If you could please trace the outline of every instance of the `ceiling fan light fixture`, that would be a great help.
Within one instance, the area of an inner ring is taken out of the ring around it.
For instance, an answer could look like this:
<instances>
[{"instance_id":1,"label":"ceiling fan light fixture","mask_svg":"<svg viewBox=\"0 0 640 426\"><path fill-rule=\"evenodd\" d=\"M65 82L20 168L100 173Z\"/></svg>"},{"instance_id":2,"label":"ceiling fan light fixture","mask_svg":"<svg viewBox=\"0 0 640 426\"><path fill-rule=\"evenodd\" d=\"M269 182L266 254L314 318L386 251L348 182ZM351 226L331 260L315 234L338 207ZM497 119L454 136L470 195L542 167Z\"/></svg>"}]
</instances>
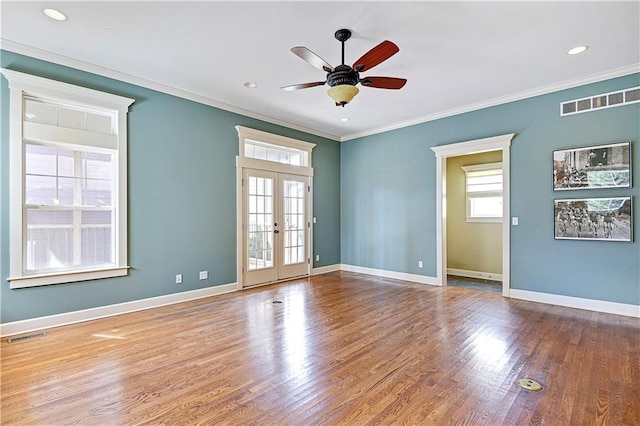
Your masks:
<instances>
[{"instance_id":1,"label":"ceiling fan light fixture","mask_svg":"<svg viewBox=\"0 0 640 426\"><path fill-rule=\"evenodd\" d=\"M337 106L341 106L343 107L347 104L359 93L359 89L354 86L346 84L337 85L330 88L327 93L334 101Z\"/></svg>"}]
</instances>

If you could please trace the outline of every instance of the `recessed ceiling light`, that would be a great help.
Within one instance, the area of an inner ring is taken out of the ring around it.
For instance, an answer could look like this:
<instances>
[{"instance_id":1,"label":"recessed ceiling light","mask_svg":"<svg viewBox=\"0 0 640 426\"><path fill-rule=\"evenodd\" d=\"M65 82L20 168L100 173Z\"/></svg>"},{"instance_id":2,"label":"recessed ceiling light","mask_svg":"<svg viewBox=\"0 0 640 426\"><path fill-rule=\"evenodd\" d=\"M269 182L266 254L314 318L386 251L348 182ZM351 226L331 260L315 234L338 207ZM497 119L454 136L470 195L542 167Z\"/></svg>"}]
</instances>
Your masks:
<instances>
[{"instance_id":1,"label":"recessed ceiling light","mask_svg":"<svg viewBox=\"0 0 640 426\"><path fill-rule=\"evenodd\" d=\"M570 55L576 55L585 52L588 48L588 46L584 45L580 46L577 46L571 49L566 53Z\"/></svg>"},{"instance_id":2,"label":"recessed ceiling light","mask_svg":"<svg viewBox=\"0 0 640 426\"><path fill-rule=\"evenodd\" d=\"M250 88L252 89L257 87L257 84L254 82L245 82L244 85L246 88Z\"/></svg>"},{"instance_id":3,"label":"recessed ceiling light","mask_svg":"<svg viewBox=\"0 0 640 426\"><path fill-rule=\"evenodd\" d=\"M44 10L43 8L43 13L48 17L54 20L59 21L65 21L68 19L66 15L60 11L56 9L49 8L45 8Z\"/></svg>"},{"instance_id":4,"label":"recessed ceiling light","mask_svg":"<svg viewBox=\"0 0 640 426\"><path fill-rule=\"evenodd\" d=\"M339 119L341 122L345 122L349 121L349 118L345 117L343 117Z\"/></svg>"}]
</instances>

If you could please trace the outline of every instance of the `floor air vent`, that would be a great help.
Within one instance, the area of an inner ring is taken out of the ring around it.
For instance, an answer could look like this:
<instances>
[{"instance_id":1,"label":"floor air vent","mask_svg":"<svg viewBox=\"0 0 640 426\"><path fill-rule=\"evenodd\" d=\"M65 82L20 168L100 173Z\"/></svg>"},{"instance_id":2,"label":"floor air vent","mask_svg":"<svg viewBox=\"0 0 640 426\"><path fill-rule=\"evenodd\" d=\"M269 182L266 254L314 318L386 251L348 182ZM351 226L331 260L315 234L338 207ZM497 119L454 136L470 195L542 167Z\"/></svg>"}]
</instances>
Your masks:
<instances>
[{"instance_id":1,"label":"floor air vent","mask_svg":"<svg viewBox=\"0 0 640 426\"><path fill-rule=\"evenodd\" d=\"M640 86L613 92L596 95L591 97L562 102L561 105L561 116L571 115L596 110L626 105L640 102Z\"/></svg>"},{"instance_id":2,"label":"floor air vent","mask_svg":"<svg viewBox=\"0 0 640 426\"><path fill-rule=\"evenodd\" d=\"M7 339L8 344L9 343L13 343L30 339L39 337L43 337L47 335L43 332L38 332L40 333L35 333L33 334L16 337L12 337Z\"/></svg>"}]
</instances>

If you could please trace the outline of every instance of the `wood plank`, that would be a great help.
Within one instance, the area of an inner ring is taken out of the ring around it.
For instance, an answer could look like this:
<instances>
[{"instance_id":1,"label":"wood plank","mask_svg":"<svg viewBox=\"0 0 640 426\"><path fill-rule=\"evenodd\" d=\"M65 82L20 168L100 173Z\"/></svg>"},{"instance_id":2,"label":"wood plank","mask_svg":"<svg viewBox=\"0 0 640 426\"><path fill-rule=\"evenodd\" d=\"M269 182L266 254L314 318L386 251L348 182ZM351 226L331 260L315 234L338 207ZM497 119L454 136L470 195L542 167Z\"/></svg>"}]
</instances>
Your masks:
<instances>
[{"instance_id":1,"label":"wood plank","mask_svg":"<svg viewBox=\"0 0 640 426\"><path fill-rule=\"evenodd\" d=\"M508 299L495 294L454 287L441 288L346 272L333 273L47 330L47 336L13 343L1 342L1 381L0 420L3 425L112 424L378 424L382 423L498 425L529 424L640 424L640 320ZM545 388L540 392L530 392L517 387L516 380L526 377L541 381Z\"/></svg>"}]
</instances>

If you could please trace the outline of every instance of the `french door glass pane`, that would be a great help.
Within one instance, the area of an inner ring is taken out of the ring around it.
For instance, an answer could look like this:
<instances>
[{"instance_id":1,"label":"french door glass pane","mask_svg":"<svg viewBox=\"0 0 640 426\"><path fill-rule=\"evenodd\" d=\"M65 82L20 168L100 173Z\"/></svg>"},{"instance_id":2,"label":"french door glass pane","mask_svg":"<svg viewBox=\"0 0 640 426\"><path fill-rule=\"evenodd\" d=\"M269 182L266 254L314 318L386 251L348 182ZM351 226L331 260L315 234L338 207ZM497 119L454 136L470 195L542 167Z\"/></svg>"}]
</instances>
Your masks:
<instances>
[{"instance_id":1,"label":"french door glass pane","mask_svg":"<svg viewBox=\"0 0 640 426\"><path fill-rule=\"evenodd\" d=\"M304 225L304 219L305 215L304 208L305 184L303 181L289 180L284 180L284 195L283 199L284 209L284 265L288 265L306 262L304 255L305 238Z\"/></svg>"},{"instance_id":2,"label":"french door glass pane","mask_svg":"<svg viewBox=\"0 0 640 426\"><path fill-rule=\"evenodd\" d=\"M249 219L248 240L248 269L251 270L270 268L274 266L273 227L274 221L272 212L273 210L273 187L274 183L273 179L263 177L249 176L248 195L248 215Z\"/></svg>"}]
</instances>

